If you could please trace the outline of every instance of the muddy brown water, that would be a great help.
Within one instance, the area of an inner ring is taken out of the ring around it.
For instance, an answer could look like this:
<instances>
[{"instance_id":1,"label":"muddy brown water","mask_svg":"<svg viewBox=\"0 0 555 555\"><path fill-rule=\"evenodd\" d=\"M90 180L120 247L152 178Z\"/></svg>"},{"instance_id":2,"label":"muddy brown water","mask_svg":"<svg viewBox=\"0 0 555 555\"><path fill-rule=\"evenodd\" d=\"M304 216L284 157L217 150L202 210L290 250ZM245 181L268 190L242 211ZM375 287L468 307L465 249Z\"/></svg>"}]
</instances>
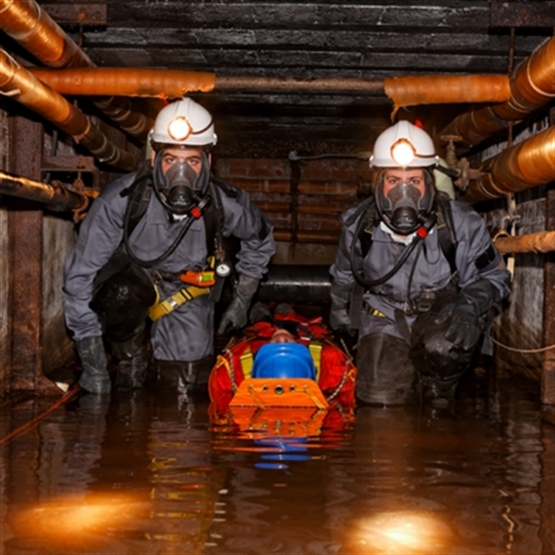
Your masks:
<instances>
[{"instance_id":1,"label":"muddy brown water","mask_svg":"<svg viewBox=\"0 0 555 555\"><path fill-rule=\"evenodd\" d=\"M339 417L329 421L287 415L278 423L258 415L250 425L209 419L206 399L186 400L153 397L149 392L115 393L106 399L85 395L54 412L37 427L1 447L0 548L1 555L132 554L210 554L215 555L326 554L502 554L545 555L554 553L555 473L555 427L541 418L538 385L517 377L500 379L488 377L466 381L454 406L442 410L425 407L358 408L353 422ZM46 410L51 400L30 400L2 408L0 425L2 436Z\"/></svg>"}]
</instances>

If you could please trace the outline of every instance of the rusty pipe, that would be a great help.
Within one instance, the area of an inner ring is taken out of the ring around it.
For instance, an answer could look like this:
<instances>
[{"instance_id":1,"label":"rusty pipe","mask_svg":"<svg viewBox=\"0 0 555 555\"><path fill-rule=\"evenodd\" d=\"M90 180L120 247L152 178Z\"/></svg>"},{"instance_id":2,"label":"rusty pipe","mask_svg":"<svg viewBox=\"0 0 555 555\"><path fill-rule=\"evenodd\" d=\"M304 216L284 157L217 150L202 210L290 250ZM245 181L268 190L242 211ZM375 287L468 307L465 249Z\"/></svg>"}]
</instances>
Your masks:
<instances>
[{"instance_id":1,"label":"rusty pipe","mask_svg":"<svg viewBox=\"0 0 555 555\"><path fill-rule=\"evenodd\" d=\"M77 212L82 212L87 209L92 195L71 191L61 184L56 182L49 184L23 177L13 175L0 170L0 194L5 194L49 204L64 209L70 209Z\"/></svg>"},{"instance_id":2,"label":"rusty pipe","mask_svg":"<svg viewBox=\"0 0 555 555\"><path fill-rule=\"evenodd\" d=\"M555 37L551 37L543 43L525 60L514 71L510 81L511 98L506 102L473 110L460 115L437 134L436 139L441 139L442 136L460 136L464 142L471 144L477 144L492 134L507 127L507 122L520 120L535 110L549 103L555 96Z\"/></svg>"},{"instance_id":3,"label":"rusty pipe","mask_svg":"<svg viewBox=\"0 0 555 555\"><path fill-rule=\"evenodd\" d=\"M0 28L15 40L44 64L54 68L69 67L94 67L94 63L90 59L66 34L50 16L42 10L35 0L0 0ZM126 131L139 138L144 139L152 126L154 121L133 109L129 99L116 97L110 97L98 102L97 106L110 117L116 115L115 121Z\"/></svg>"},{"instance_id":4,"label":"rusty pipe","mask_svg":"<svg viewBox=\"0 0 555 555\"><path fill-rule=\"evenodd\" d=\"M480 169L486 174L472 182L462 199L472 202L496 198L521 191L541 184L548 183L555 180L555 126L551 126L545 130L512 147L507 149L497 156L486 161Z\"/></svg>"},{"instance_id":5,"label":"rusty pipe","mask_svg":"<svg viewBox=\"0 0 555 555\"><path fill-rule=\"evenodd\" d=\"M518 253L546 253L555 251L555 231L543 231L519 236L500 235L494 239L494 243L501 254Z\"/></svg>"},{"instance_id":6,"label":"rusty pipe","mask_svg":"<svg viewBox=\"0 0 555 555\"><path fill-rule=\"evenodd\" d=\"M195 72L175 70L140 68L104 68L90 68L53 70L41 68L35 68L31 70L35 76L61 94L74 96L86 94L91 96L114 95L132 97L157 97L170 99L181 98L189 92L211 92L214 88L215 75L211 73Z\"/></svg>"},{"instance_id":7,"label":"rusty pipe","mask_svg":"<svg viewBox=\"0 0 555 555\"><path fill-rule=\"evenodd\" d=\"M289 78L241 76L219 76L209 73L159 69L111 68L98 68L51 70L42 68L32 69L34 75L60 93L66 95L112 95L148 97L179 98L189 92L210 92L214 90L251 89L329 91L346 91L364 93L385 93L398 105L467 102L501 102L510 99L509 77L502 75L421 76L401 77L379 80L324 78L306 80Z\"/></svg>"},{"instance_id":8,"label":"rusty pipe","mask_svg":"<svg viewBox=\"0 0 555 555\"><path fill-rule=\"evenodd\" d=\"M69 134L102 162L126 170L134 170L138 162L138 158L123 150L118 148L95 126L91 122L89 118L60 95L42 83L4 51L0 49L0 91L4 94L23 104L54 124L63 131Z\"/></svg>"}]
</instances>

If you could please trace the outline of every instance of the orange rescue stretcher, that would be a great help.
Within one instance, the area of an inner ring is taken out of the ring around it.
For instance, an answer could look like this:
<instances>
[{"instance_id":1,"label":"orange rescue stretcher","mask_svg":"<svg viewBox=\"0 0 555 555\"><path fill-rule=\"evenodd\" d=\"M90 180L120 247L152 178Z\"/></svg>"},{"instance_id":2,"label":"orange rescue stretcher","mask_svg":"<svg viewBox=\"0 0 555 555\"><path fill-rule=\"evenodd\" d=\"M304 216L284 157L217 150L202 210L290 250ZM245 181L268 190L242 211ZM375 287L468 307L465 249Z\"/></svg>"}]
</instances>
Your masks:
<instances>
[{"instance_id":1,"label":"orange rescue stretcher","mask_svg":"<svg viewBox=\"0 0 555 555\"><path fill-rule=\"evenodd\" d=\"M264 431L272 435L305 437L317 435L328 419L337 423L338 417L346 422L354 419L356 369L350 356L334 343L328 330L321 322L321 318L308 319L293 313L285 315L275 314L275 323L259 322L246 329L243 338L233 338L218 358L209 378L210 412L213 422L233 424L243 431ZM283 326L291 330L286 342L283 341Z\"/></svg>"}]
</instances>

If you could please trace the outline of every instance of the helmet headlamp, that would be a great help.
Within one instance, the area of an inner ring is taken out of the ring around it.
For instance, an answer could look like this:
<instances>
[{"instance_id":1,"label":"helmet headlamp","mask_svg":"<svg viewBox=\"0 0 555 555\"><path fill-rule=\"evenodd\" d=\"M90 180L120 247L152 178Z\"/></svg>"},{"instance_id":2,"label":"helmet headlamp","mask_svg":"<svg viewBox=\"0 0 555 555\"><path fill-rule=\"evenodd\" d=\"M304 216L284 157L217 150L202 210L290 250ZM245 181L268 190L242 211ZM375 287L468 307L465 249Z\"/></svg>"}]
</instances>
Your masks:
<instances>
[{"instance_id":1,"label":"helmet headlamp","mask_svg":"<svg viewBox=\"0 0 555 555\"><path fill-rule=\"evenodd\" d=\"M172 119L168 125L168 133L174 140L178 141L182 141L186 139L192 132L192 127L184 116L178 116Z\"/></svg>"},{"instance_id":2,"label":"helmet headlamp","mask_svg":"<svg viewBox=\"0 0 555 555\"><path fill-rule=\"evenodd\" d=\"M394 143L391 147L391 156L396 163L401 167L407 167L411 163L415 156L416 152L414 147L406 138L401 138Z\"/></svg>"}]
</instances>

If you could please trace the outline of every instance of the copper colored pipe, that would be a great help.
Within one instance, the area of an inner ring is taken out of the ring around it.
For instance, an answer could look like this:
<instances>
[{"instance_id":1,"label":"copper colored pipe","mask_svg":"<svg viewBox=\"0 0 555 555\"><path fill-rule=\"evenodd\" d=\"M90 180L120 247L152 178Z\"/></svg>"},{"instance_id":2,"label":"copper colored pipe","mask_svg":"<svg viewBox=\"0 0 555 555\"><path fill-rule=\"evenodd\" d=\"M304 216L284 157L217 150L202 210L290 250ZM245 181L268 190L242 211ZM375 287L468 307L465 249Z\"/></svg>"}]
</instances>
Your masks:
<instances>
[{"instance_id":1,"label":"copper colored pipe","mask_svg":"<svg viewBox=\"0 0 555 555\"><path fill-rule=\"evenodd\" d=\"M494 243L501 254L518 253L545 253L555 251L555 231L543 231L541 232L518 236L506 236L502 235L495 239Z\"/></svg>"},{"instance_id":2,"label":"copper colored pipe","mask_svg":"<svg viewBox=\"0 0 555 555\"><path fill-rule=\"evenodd\" d=\"M88 96L112 95L134 97L157 97L170 99L181 98L188 92L211 92L214 88L215 75L211 73L194 72L175 70L136 68L93 68L54 70L37 68L31 70L35 76L61 94L74 96L86 94Z\"/></svg>"},{"instance_id":3,"label":"copper colored pipe","mask_svg":"<svg viewBox=\"0 0 555 555\"><path fill-rule=\"evenodd\" d=\"M488 173L482 177L471 182L470 186L463 198L471 202L496 198L509 194L518 192L541 184L548 183L555 180L555 126L551 126L542 132L504 151L497 156L485 162L480 170Z\"/></svg>"},{"instance_id":4,"label":"copper colored pipe","mask_svg":"<svg viewBox=\"0 0 555 555\"><path fill-rule=\"evenodd\" d=\"M537 48L533 53L516 68L510 81L511 96L508 101L497 105L484 107L462 114L456 118L435 137L439 139L443 136L460 136L466 142L470 144L477 144L492 134L507 127L507 122L520 120L535 110L550 102L555 96L555 37L551 37Z\"/></svg>"},{"instance_id":5,"label":"copper colored pipe","mask_svg":"<svg viewBox=\"0 0 555 555\"><path fill-rule=\"evenodd\" d=\"M383 82L386 95L393 100L396 109L403 106L430 104L446 104L476 102L502 102L510 100L511 92L508 76L503 75L424 75L420 76L413 76L385 78Z\"/></svg>"},{"instance_id":6,"label":"copper colored pipe","mask_svg":"<svg viewBox=\"0 0 555 555\"><path fill-rule=\"evenodd\" d=\"M31 200L35 200L59 207L70 209L80 212L84 211L88 207L90 197L83 193L72 191L57 183L45 183L23 177L12 175L4 172L0 170L0 194L7 194Z\"/></svg>"},{"instance_id":7,"label":"copper colored pipe","mask_svg":"<svg viewBox=\"0 0 555 555\"><path fill-rule=\"evenodd\" d=\"M33 0L0 0L0 28L43 63L53 68L70 67L94 67L94 63L90 59L65 33L51 17ZM124 130L137 137L144 139L154 122L132 108L129 100L125 98L111 97L104 100L97 105L109 116L114 114L119 118L115 120Z\"/></svg>"},{"instance_id":8,"label":"copper colored pipe","mask_svg":"<svg viewBox=\"0 0 555 555\"><path fill-rule=\"evenodd\" d=\"M42 83L27 70L21 66L4 51L0 49L0 91L33 110L65 132L73 136L76 141L80 143L102 162L126 170L134 170L139 160L127 152L118 148L96 127L91 124L89 118L60 95Z\"/></svg>"}]
</instances>

